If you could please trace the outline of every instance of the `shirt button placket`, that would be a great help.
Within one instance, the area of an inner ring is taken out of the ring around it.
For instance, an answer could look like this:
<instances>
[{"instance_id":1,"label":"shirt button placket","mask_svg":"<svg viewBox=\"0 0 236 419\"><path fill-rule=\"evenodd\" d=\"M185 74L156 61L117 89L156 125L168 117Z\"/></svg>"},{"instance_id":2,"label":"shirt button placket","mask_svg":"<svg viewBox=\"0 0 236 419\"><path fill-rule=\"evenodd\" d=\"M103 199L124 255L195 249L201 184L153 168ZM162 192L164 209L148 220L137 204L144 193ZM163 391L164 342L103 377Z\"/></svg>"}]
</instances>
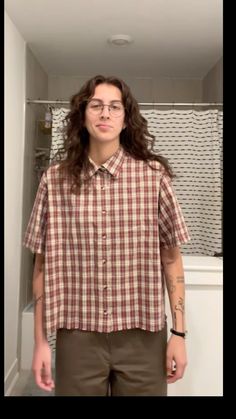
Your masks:
<instances>
[{"instance_id":1,"label":"shirt button placket","mask_svg":"<svg viewBox=\"0 0 236 419\"><path fill-rule=\"evenodd\" d=\"M102 235L102 245L105 256L102 260L102 262L104 269L104 274L103 281L105 276L105 282L103 282L103 284L102 289L105 293L105 296L104 294L103 298L105 305L103 312L105 318L107 319L109 313L107 307L107 294L106 292L108 288L106 275L106 271L105 270L107 261L106 254L106 242L107 236L104 232ZM102 211L103 217L108 212L103 208ZM104 191L106 186L102 185L101 188L102 191ZM102 224L105 225L105 224L106 223Z\"/></svg>"}]
</instances>

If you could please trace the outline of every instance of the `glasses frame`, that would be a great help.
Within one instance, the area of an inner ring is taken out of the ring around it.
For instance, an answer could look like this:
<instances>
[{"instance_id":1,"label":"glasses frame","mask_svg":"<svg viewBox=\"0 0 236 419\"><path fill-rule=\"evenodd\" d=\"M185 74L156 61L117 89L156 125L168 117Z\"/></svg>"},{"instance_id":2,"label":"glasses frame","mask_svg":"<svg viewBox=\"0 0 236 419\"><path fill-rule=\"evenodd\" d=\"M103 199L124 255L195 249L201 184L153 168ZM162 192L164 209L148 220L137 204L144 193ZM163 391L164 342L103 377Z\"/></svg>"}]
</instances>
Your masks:
<instances>
[{"instance_id":1,"label":"glasses frame","mask_svg":"<svg viewBox=\"0 0 236 419\"><path fill-rule=\"evenodd\" d=\"M118 100L116 101L111 101L114 103L106 104L105 104L101 102L98 100L92 99L87 101L87 107L92 102L97 103L97 105L101 106L101 110L98 112L93 112L93 110L92 109L88 107L88 111L92 114L95 115L101 115L104 110L104 107L107 106L109 111L110 115L114 117L119 117L123 115L121 114L125 114L125 108L122 102ZM119 115L115 115L111 112L113 112L110 107L115 103L117 103L121 104L122 108L122 110L120 114Z\"/></svg>"}]
</instances>

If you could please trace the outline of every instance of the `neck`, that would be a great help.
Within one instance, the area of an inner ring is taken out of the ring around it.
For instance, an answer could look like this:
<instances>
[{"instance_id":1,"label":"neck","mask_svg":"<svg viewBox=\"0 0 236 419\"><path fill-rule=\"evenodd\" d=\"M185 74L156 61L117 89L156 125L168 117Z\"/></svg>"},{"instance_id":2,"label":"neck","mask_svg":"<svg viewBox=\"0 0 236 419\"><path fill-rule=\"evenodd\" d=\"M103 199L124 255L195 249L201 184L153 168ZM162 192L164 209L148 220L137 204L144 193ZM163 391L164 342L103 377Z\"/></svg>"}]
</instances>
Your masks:
<instances>
[{"instance_id":1,"label":"neck","mask_svg":"<svg viewBox=\"0 0 236 419\"><path fill-rule=\"evenodd\" d=\"M114 154L115 154L118 149L120 145L119 141L112 144L95 144L91 142L89 146L89 150L88 154L91 159L98 165L102 165L104 163Z\"/></svg>"}]
</instances>

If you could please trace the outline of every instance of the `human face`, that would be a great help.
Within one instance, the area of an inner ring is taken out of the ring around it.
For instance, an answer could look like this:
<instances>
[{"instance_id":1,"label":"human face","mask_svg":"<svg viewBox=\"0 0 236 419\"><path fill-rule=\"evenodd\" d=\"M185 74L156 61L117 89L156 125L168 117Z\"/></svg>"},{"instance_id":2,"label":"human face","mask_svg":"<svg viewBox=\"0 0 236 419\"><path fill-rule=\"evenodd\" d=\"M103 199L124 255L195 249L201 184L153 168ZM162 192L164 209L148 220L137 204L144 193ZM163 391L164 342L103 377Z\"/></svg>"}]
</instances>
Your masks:
<instances>
[{"instance_id":1,"label":"human face","mask_svg":"<svg viewBox=\"0 0 236 419\"><path fill-rule=\"evenodd\" d=\"M85 111L85 126L89 133L90 137L90 141L97 144L108 143L118 143L119 141L120 132L125 128L124 120L125 118L125 110L118 116L113 116L108 107L109 106L104 106L102 111L98 114L94 114L89 107L88 104ZM93 97L92 96L91 100L99 100L103 105L110 105L115 101L119 101L122 105L122 95L120 90L115 86L108 84L103 83L96 86Z\"/></svg>"}]
</instances>

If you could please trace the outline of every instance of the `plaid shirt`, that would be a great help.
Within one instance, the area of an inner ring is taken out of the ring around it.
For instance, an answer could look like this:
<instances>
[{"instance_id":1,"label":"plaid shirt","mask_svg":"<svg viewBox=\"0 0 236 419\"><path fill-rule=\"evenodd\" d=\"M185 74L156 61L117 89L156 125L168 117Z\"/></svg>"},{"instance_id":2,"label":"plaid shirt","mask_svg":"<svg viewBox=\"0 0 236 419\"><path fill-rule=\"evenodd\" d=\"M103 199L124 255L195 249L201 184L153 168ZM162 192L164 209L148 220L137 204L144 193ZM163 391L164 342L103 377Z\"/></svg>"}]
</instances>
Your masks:
<instances>
[{"instance_id":1,"label":"plaid shirt","mask_svg":"<svg viewBox=\"0 0 236 419\"><path fill-rule=\"evenodd\" d=\"M91 160L92 166L89 173L89 185L83 184L79 195L70 193L70 184L66 178L61 184L58 175L58 164L51 167L43 174L25 235L23 244L33 252L45 254L45 282L44 297L45 309L44 324L47 336L61 328L106 332L134 328L139 328L151 331L157 331L163 328L165 321L164 294L165 289L161 266L160 247L168 248L181 245L189 240L188 232L178 203L172 188L170 179L165 173L159 162L155 161L149 163L158 170L151 169L145 161L133 159L121 146L100 168Z\"/></svg>"}]
</instances>

